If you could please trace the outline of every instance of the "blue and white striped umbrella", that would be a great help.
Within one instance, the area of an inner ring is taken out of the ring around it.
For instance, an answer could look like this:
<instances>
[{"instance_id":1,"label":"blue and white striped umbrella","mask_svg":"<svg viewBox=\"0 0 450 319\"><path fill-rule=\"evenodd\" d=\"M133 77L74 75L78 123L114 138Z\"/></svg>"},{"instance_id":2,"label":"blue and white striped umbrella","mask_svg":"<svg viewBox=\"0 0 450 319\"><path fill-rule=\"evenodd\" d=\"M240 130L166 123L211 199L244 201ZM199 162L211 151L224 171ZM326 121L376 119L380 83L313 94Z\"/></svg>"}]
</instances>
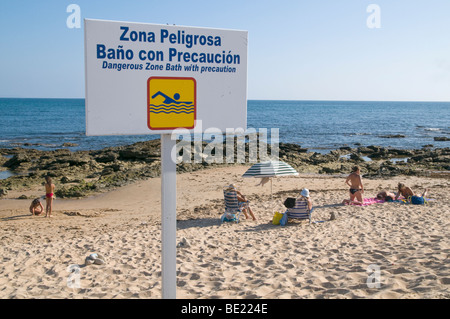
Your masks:
<instances>
[{"instance_id":1,"label":"blue and white striped umbrella","mask_svg":"<svg viewBox=\"0 0 450 319\"><path fill-rule=\"evenodd\" d=\"M269 178L271 183L271 200L272 202L273 192L272 177L283 176L295 176L300 175L293 167L286 163L282 161L266 161L264 162L256 163L247 170L247 171L241 176L245 178L247 177L262 178L260 185L264 185L264 184ZM272 208L272 214L273 212L273 206Z\"/></svg>"},{"instance_id":2,"label":"blue and white striped umbrella","mask_svg":"<svg viewBox=\"0 0 450 319\"><path fill-rule=\"evenodd\" d=\"M252 166L244 173L242 177L254 177L258 178L283 176L300 175L293 167L286 163L282 161L266 161L264 162L257 163Z\"/></svg>"}]
</instances>

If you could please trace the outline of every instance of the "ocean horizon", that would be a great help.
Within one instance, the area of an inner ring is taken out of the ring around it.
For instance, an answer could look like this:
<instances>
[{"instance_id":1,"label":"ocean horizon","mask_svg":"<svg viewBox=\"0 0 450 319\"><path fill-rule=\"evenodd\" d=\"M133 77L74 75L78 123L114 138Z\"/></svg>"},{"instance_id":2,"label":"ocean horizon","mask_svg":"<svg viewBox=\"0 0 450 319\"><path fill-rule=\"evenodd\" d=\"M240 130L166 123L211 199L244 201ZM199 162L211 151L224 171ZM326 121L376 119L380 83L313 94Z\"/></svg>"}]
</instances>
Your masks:
<instances>
[{"instance_id":1,"label":"ocean horizon","mask_svg":"<svg viewBox=\"0 0 450 319\"><path fill-rule=\"evenodd\" d=\"M425 146L435 148L450 147L450 102L375 101L279 100L247 100L247 127L257 130L268 129L269 138L272 127L278 129L280 142L296 144L311 151L323 153L342 147L353 147L375 145L386 147L405 149L419 149ZM85 98L0 98L0 148L11 148L18 147L48 150L67 148L74 151L83 150L96 150L115 146L126 145L159 138L159 135L109 136L85 136Z\"/></svg>"}]
</instances>

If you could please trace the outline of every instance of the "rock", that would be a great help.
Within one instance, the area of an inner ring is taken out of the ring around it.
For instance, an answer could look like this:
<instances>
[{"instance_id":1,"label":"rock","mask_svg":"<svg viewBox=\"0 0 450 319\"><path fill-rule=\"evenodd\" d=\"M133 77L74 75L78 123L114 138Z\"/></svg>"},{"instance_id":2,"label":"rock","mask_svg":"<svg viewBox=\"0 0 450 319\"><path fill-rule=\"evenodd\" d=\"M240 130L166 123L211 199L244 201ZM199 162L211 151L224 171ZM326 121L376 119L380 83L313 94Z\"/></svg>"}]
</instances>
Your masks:
<instances>
[{"instance_id":1,"label":"rock","mask_svg":"<svg viewBox=\"0 0 450 319\"><path fill-rule=\"evenodd\" d=\"M450 141L450 138L446 137L434 137L434 141Z\"/></svg>"},{"instance_id":2,"label":"rock","mask_svg":"<svg viewBox=\"0 0 450 319\"><path fill-rule=\"evenodd\" d=\"M3 164L3 166L4 166L11 169L17 169L22 163L26 163L31 161L31 158L25 154L23 153L19 153L15 155L10 159Z\"/></svg>"},{"instance_id":3,"label":"rock","mask_svg":"<svg viewBox=\"0 0 450 319\"><path fill-rule=\"evenodd\" d=\"M93 253L91 254L85 258L85 266L93 264L100 265L101 265L105 263L105 259L102 255L95 253Z\"/></svg>"},{"instance_id":4,"label":"rock","mask_svg":"<svg viewBox=\"0 0 450 319\"><path fill-rule=\"evenodd\" d=\"M388 135L378 136L381 138L404 138L407 136L400 134L392 134Z\"/></svg>"},{"instance_id":5,"label":"rock","mask_svg":"<svg viewBox=\"0 0 450 319\"><path fill-rule=\"evenodd\" d=\"M78 146L78 144L67 142L66 142L62 144L62 147L73 147Z\"/></svg>"},{"instance_id":6,"label":"rock","mask_svg":"<svg viewBox=\"0 0 450 319\"><path fill-rule=\"evenodd\" d=\"M365 160L359 155L355 153L351 153L353 154L350 154L350 159L356 162L365 162Z\"/></svg>"},{"instance_id":7,"label":"rock","mask_svg":"<svg viewBox=\"0 0 450 319\"><path fill-rule=\"evenodd\" d=\"M63 176L60 180L61 183L69 183L70 181L70 180L67 176Z\"/></svg>"},{"instance_id":8,"label":"rock","mask_svg":"<svg viewBox=\"0 0 450 319\"><path fill-rule=\"evenodd\" d=\"M100 163L107 163L114 162L118 159L119 155L117 152L109 151L108 151L104 153L103 152L99 152L98 155L94 156L94 160Z\"/></svg>"},{"instance_id":9,"label":"rock","mask_svg":"<svg viewBox=\"0 0 450 319\"><path fill-rule=\"evenodd\" d=\"M279 149L280 153L286 154L291 153L306 153L308 149L304 148L303 148L299 145L295 144L283 143L279 143Z\"/></svg>"},{"instance_id":10,"label":"rock","mask_svg":"<svg viewBox=\"0 0 450 319\"><path fill-rule=\"evenodd\" d=\"M190 246L190 245L186 238L183 237L179 243L177 245L178 248L189 248Z\"/></svg>"},{"instance_id":11,"label":"rock","mask_svg":"<svg viewBox=\"0 0 450 319\"><path fill-rule=\"evenodd\" d=\"M119 159L124 160L141 160L147 162L151 162L155 160L160 159L161 154L160 153L160 145L159 141L149 141L147 142L141 142L130 145L119 150Z\"/></svg>"},{"instance_id":12,"label":"rock","mask_svg":"<svg viewBox=\"0 0 450 319\"><path fill-rule=\"evenodd\" d=\"M375 159L379 159L388 158L389 151L387 148L381 147L373 147L373 152L367 155L370 159L374 160ZM368 148L370 148L369 146Z\"/></svg>"},{"instance_id":13,"label":"rock","mask_svg":"<svg viewBox=\"0 0 450 319\"><path fill-rule=\"evenodd\" d=\"M90 156L86 154L82 154L74 153L68 156L64 156L57 158L56 163L67 164L69 164L69 166L81 166L89 163L91 160Z\"/></svg>"},{"instance_id":14,"label":"rock","mask_svg":"<svg viewBox=\"0 0 450 319\"><path fill-rule=\"evenodd\" d=\"M410 158L409 161L414 162L432 162L433 160L431 156L428 155L430 154L423 154L421 155L417 155Z\"/></svg>"},{"instance_id":15,"label":"rock","mask_svg":"<svg viewBox=\"0 0 450 319\"><path fill-rule=\"evenodd\" d=\"M360 146L362 147L358 147L357 149L358 153L364 154L368 154L373 153L374 150L372 148L366 147Z\"/></svg>"},{"instance_id":16,"label":"rock","mask_svg":"<svg viewBox=\"0 0 450 319\"><path fill-rule=\"evenodd\" d=\"M330 174L341 173L342 171L341 167L322 167L319 173L324 174Z\"/></svg>"},{"instance_id":17,"label":"rock","mask_svg":"<svg viewBox=\"0 0 450 319\"><path fill-rule=\"evenodd\" d=\"M370 150L372 151L370 152L379 152L382 148L381 146L372 145L365 147Z\"/></svg>"},{"instance_id":18,"label":"rock","mask_svg":"<svg viewBox=\"0 0 450 319\"><path fill-rule=\"evenodd\" d=\"M395 149L390 149L389 152L390 155L395 156L407 157L415 155L415 152L411 150Z\"/></svg>"},{"instance_id":19,"label":"rock","mask_svg":"<svg viewBox=\"0 0 450 319\"><path fill-rule=\"evenodd\" d=\"M450 156L448 155L439 155L434 157L433 156L432 161L435 163L450 163Z\"/></svg>"},{"instance_id":20,"label":"rock","mask_svg":"<svg viewBox=\"0 0 450 319\"><path fill-rule=\"evenodd\" d=\"M74 198L83 197L90 194L98 188L97 184L93 183L87 183L83 181L77 185L76 185L69 187L65 186L61 187L56 190L55 195L61 198Z\"/></svg>"}]
</instances>

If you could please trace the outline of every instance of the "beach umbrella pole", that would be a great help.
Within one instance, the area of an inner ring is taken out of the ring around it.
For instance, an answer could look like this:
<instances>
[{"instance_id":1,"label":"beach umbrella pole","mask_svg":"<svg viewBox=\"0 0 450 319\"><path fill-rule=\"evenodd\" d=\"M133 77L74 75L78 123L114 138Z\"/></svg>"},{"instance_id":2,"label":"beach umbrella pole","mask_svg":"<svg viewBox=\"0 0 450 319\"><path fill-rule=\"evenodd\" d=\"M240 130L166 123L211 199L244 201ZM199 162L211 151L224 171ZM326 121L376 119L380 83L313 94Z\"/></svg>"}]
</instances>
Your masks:
<instances>
[{"instance_id":1,"label":"beach umbrella pole","mask_svg":"<svg viewBox=\"0 0 450 319\"><path fill-rule=\"evenodd\" d=\"M270 178L271 184L271 196L272 212L272 216L274 212L273 194L273 178Z\"/></svg>"},{"instance_id":2,"label":"beach umbrella pole","mask_svg":"<svg viewBox=\"0 0 450 319\"><path fill-rule=\"evenodd\" d=\"M161 231L162 249L161 253L162 263L162 299L176 299L176 198L176 164L171 157L171 151L176 145L176 140L172 140L170 134L161 134L161 218L162 226Z\"/></svg>"}]
</instances>

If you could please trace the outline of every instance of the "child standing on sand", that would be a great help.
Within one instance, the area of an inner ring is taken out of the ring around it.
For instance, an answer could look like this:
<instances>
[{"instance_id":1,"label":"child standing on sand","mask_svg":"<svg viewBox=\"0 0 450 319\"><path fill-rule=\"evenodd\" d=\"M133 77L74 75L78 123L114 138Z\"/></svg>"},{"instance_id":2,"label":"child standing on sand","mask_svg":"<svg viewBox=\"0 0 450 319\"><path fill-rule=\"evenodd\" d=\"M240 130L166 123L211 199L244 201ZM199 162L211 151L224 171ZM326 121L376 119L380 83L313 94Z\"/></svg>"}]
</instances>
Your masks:
<instances>
[{"instance_id":1,"label":"child standing on sand","mask_svg":"<svg viewBox=\"0 0 450 319\"><path fill-rule=\"evenodd\" d=\"M44 217L51 217L52 209L52 205L54 192L55 186L52 182L51 177L47 176L45 177L46 183L45 182L46 200L46 216Z\"/></svg>"},{"instance_id":2,"label":"child standing on sand","mask_svg":"<svg viewBox=\"0 0 450 319\"><path fill-rule=\"evenodd\" d=\"M364 194L364 189L362 181L360 174L360 170L359 166L354 166L352 169L352 173L348 176L345 182L350 188L349 193L350 191L350 198L349 202L352 203L364 204L364 200L362 196L363 192ZM357 200L356 202L355 200L355 196Z\"/></svg>"}]
</instances>

